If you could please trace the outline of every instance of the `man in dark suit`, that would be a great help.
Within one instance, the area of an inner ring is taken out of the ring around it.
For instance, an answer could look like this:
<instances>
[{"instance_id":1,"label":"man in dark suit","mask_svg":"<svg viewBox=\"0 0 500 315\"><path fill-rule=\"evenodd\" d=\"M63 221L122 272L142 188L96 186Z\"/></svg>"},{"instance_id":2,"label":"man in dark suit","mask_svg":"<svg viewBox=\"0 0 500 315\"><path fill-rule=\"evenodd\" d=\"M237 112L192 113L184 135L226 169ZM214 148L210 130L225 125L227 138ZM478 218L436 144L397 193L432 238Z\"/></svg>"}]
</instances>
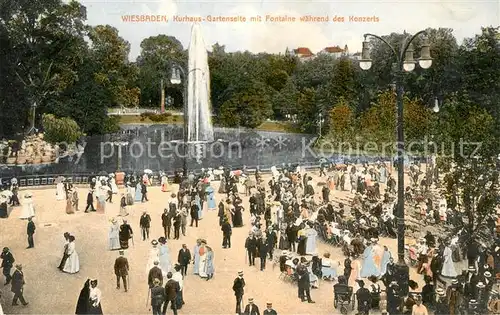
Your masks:
<instances>
[{"instance_id":1,"label":"man in dark suit","mask_svg":"<svg viewBox=\"0 0 500 315\"><path fill-rule=\"evenodd\" d=\"M164 230L164 234L165 238L170 239L170 235L172 223L172 214L169 210L165 208L164 211L164 212L161 217L162 221L162 225Z\"/></svg>"},{"instance_id":2,"label":"man in dark suit","mask_svg":"<svg viewBox=\"0 0 500 315\"><path fill-rule=\"evenodd\" d=\"M85 209L85 213L88 213L90 207L90 211L96 212L94 211L96 211L93 205L93 191L92 189L88 192L87 199L87 205ZM94 184L95 186L95 183Z\"/></svg>"},{"instance_id":3,"label":"man in dark suit","mask_svg":"<svg viewBox=\"0 0 500 315\"><path fill-rule=\"evenodd\" d=\"M144 210L143 214L140 219L140 227L142 231L142 232L143 241L147 240L145 239L149 240L149 231L150 227L151 219L150 215L145 211Z\"/></svg>"},{"instance_id":4,"label":"man in dark suit","mask_svg":"<svg viewBox=\"0 0 500 315\"><path fill-rule=\"evenodd\" d=\"M357 302L358 308L358 314L368 314L371 307L371 300L372 298L369 290L364 287L364 283L363 279L358 281L359 288L356 293Z\"/></svg>"},{"instance_id":5,"label":"man in dark suit","mask_svg":"<svg viewBox=\"0 0 500 315\"><path fill-rule=\"evenodd\" d=\"M228 221L228 219L224 217L223 222L221 226L221 229L223 233L223 240L222 244L223 248L231 248L231 239L232 229L231 225Z\"/></svg>"},{"instance_id":6,"label":"man in dark suit","mask_svg":"<svg viewBox=\"0 0 500 315\"><path fill-rule=\"evenodd\" d=\"M186 245L187 244L182 244L182 248L179 250L178 257L178 262L181 267L181 274L184 276L188 275L187 274L187 267L189 264L191 260L191 254L189 250Z\"/></svg>"},{"instance_id":7,"label":"man in dark suit","mask_svg":"<svg viewBox=\"0 0 500 315\"><path fill-rule=\"evenodd\" d=\"M194 222L195 224L196 222L196 227L198 227L198 222L199 218L198 216L199 212L199 208L195 201L194 200L191 204L190 213L191 218L191 222L190 226L192 227Z\"/></svg>"},{"instance_id":8,"label":"man in dark suit","mask_svg":"<svg viewBox=\"0 0 500 315\"><path fill-rule=\"evenodd\" d=\"M22 265L18 264L12 276L11 292L15 293L13 299L12 303L13 307L18 305L17 301L20 300L21 302L25 307L29 303L25 301L23 294L23 287L25 283L24 278L24 276L22 270Z\"/></svg>"},{"instance_id":9,"label":"man in dark suit","mask_svg":"<svg viewBox=\"0 0 500 315\"><path fill-rule=\"evenodd\" d=\"M173 218L174 232L174 239L178 240L180 237L180 230L182 222L182 216L179 210L178 210Z\"/></svg>"},{"instance_id":10,"label":"man in dark suit","mask_svg":"<svg viewBox=\"0 0 500 315\"><path fill-rule=\"evenodd\" d=\"M8 247L4 247L2 253L1 255L0 253L0 257L2 260L1 268L3 268L3 273L6 279L5 285L9 284L12 278L10 273L12 268L15 261L14 257L13 256Z\"/></svg>"},{"instance_id":11,"label":"man in dark suit","mask_svg":"<svg viewBox=\"0 0 500 315\"><path fill-rule=\"evenodd\" d=\"M141 202L148 201L149 201L147 197L147 188L145 184L143 183L141 183L141 189L142 197Z\"/></svg>"},{"instance_id":12,"label":"man in dark suit","mask_svg":"<svg viewBox=\"0 0 500 315\"><path fill-rule=\"evenodd\" d=\"M29 219L28 217L27 231L28 241L28 245L27 249L32 248L34 248L34 241L33 236L35 233L36 228L34 222L32 221L32 217L30 217Z\"/></svg>"},{"instance_id":13,"label":"man in dark suit","mask_svg":"<svg viewBox=\"0 0 500 315\"><path fill-rule=\"evenodd\" d=\"M348 255L344 261L344 276L347 282L348 282L351 274L352 266L351 264L352 262L349 256Z\"/></svg>"},{"instance_id":14,"label":"man in dark suit","mask_svg":"<svg viewBox=\"0 0 500 315\"><path fill-rule=\"evenodd\" d=\"M126 293L128 291L127 284L127 279L129 268L128 260L124 256L124 251L120 249L119 254L120 255L115 261L114 268L115 274L117 278L117 289L120 289L120 277L123 281L123 285Z\"/></svg>"},{"instance_id":15,"label":"man in dark suit","mask_svg":"<svg viewBox=\"0 0 500 315\"><path fill-rule=\"evenodd\" d=\"M245 281L243 277L243 271L239 271L238 273L238 277L234 280L233 286L232 288L235 294L236 300L236 314L240 314L241 312L241 306L242 300L244 293Z\"/></svg>"},{"instance_id":16,"label":"man in dark suit","mask_svg":"<svg viewBox=\"0 0 500 315\"><path fill-rule=\"evenodd\" d=\"M277 312L272 308L272 304L271 302L267 302L266 307L267 307L266 310L263 311L263 315L277 315Z\"/></svg>"},{"instance_id":17,"label":"man in dark suit","mask_svg":"<svg viewBox=\"0 0 500 315\"><path fill-rule=\"evenodd\" d=\"M150 270L148 276L148 284L150 288L153 288L154 284L154 279L159 279L160 281L160 285L164 284L163 283L163 277L162 270L158 267L159 263L159 261L154 261L154 265Z\"/></svg>"},{"instance_id":18,"label":"man in dark suit","mask_svg":"<svg viewBox=\"0 0 500 315\"><path fill-rule=\"evenodd\" d=\"M254 304L254 300L253 298L249 298L248 300L248 304L245 307L244 314L247 315L260 315L259 308Z\"/></svg>"},{"instance_id":19,"label":"man in dark suit","mask_svg":"<svg viewBox=\"0 0 500 315\"><path fill-rule=\"evenodd\" d=\"M254 266L255 264L255 259L257 248L257 242L254 237L252 232L250 232L248 237L245 242L245 247L247 251L249 262L249 266Z\"/></svg>"},{"instance_id":20,"label":"man in dark suit","mask_svg":"<svg viewBox=\"0 0 500 315\"><path fill-rule=\"evenodd\" d=\"M158 279L154 279L153 282L153 286L151 289L151 305L153 313L153 315L162 315L162 310L161 308L166 299L166 295L165 290L166 289L161 286L161 281Z\"/></svg>"},{"instance_id":21,"label":"man in dark suit","mask_svg":"<svg viewBox=\"0 0 500 315\"><path fill-rule=\"evenodd\" d=\"M165 302L163 306L163 310L162 313L165 314L169 303L171 304L171 306L174 315L177 315L177 304L176 302L177 296L180 290L180 287L178 282L172 279L173 274L170 272L168 272L167 277L167 282L165 286L166 298Z\"/></svg>"}]
</instances>

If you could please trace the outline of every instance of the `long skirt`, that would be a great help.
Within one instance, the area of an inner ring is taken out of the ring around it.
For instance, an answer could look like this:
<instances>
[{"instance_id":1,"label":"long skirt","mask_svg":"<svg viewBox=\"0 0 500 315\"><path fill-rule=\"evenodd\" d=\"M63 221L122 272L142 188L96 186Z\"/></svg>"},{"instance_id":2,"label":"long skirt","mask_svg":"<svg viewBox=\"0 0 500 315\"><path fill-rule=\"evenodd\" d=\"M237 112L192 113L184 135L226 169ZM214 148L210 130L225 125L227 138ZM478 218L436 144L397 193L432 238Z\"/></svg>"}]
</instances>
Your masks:
<instances>
[{"instance_id":1,"label":"long skirt","mask_svg":"<svg viewBox=\"0 0 500 315\"><path fill-rule=\"evenodd\" d=\"M120 216L127 216L128 214L127 209L126 211L126 207L120 207L119 217Z\"/></svg>"},{"instance_id":2,"label":"long skirt","mask_svg":"<svg viewBox=\"0 0 500 315\"><path fill-rule=\"evenodd\" d=\"M120 238L120 245L122 249L128 249L129 247L129 239Z\"/></svg>"},{"instance_id":3,"label":"long skirt","mask_svg":"<svg viewBox=\"0 0 500 315\"><path fill-rule=\"evenodd\" d=\"M61 260L60 264L58 268L61 270L63 269L69 256L66 254L64 254Z\"/></svg>"},{"instance_id":4,"label":"long skirt","mask_svg":"<svg viewBox=\"0 0 500 315\"><path fill-rule=\"evenodd\" d=\"M126 204L129 205L129 206L134 204L134 197L129 193L127 193L126 198Z\"/></svg>"}]
</instances>

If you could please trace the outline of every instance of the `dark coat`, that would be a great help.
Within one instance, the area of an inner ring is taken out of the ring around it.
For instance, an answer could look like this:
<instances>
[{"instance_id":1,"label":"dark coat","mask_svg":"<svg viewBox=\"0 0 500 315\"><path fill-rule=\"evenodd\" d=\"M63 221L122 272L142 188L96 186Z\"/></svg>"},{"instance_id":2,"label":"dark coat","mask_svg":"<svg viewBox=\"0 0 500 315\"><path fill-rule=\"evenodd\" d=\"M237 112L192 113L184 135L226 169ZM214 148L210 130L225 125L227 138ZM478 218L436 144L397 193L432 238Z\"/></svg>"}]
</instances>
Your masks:
<instances>
[{"instance_id":1,"label":"dark coat","mask_svg":"<svg viewBox=\"0 0 500 315\"><path fill-rule=\"evenodd\" d=\"M20 293L22 290L25 283L24 278L23 272L16 269L12 275L11 286L11 291L15 293Z\"/></svg>"},{"instance_id":2,"label":"dark coat","mask_svg":"<svg viewBox=\"0 0 500 315\"><path fill-rule=\"evenodd\" d=\"M143 228L150 228L151 218L149 214L145 214L147 215L142 215L140 219L140 227Z\"/></svg>"},{"instance_id":3,"label":"dark coat","mask_svg":"<svg viewBox=\"0 0 500 315\"><path fill-rule=\"evenodd\" d=\"M156 286L151 289L151 306L160 306L165 302L166 298L166 292L164 287L160 286Z\"/></svg>"},{"instance_id":4,"label":"dark coat","mask_svg":"<svg viewBox=\"0 0 500 315\"><path fill-rule=\"evenodd\" d=\"M0 255L1 260L2 258L2 263L0 267L2 267L8 269L12 268L13 264L14 264L15 260L11 252L10 251L6 253L2 252Z\"/></svg>"},{"instance_id":5,"label":"dark coat","mask_svg":"<svg viewBox=\"0 0 500 315\"><path fill-rule=\"evenodd\" d=\"M166 212L168 213L163 213L161 217L162 221L162 226L164 227L171 226L172 224L172 216L170 212Z\"/></svg>"},{"instance_id":6,"label":"dark coat","mask_svg":"<svg viewBox=\"0 0 500 315\"><path fill-rule=\"evenodd\" d=\"M119 238L123 240L127 240L131 238L133 234L132 228L131 228L129 224L125 224L125 223L120 226Z\"/></svg>"},{"instance_id":7,"label":"dark coat","mask_svg":"<svg viewBox=\"0 0 500 315\"><path fill-rule=\"evenodd\" d=\"M160 285L164 284L163 283L163 278L162 271L159 267L155 266L154 267L150 269L148 277L148 284L152 289L153 285L153 280L155 279L159 279L160 281Z\"/></svg>"},{"instance_id":8,"label":"dark coat","mask_svg":"<svg viewBox=\"0 0 500 315\"><path fill-rule=\"evenodd\" d=\"M249 304L245 306L244 315L260 315L259 308L258 309L257 305L253 304L251 305Z\"/></svg>"},{"instance_id":9,"label":"dark coat","mask_svg":"<svg viewBox=\"0 0 500 315\"><path fill-rule=\"evenodd\" d=\"M81 290L78 300L75 313L77 315L84 314L88 314L90 305L90 279L88 279L85 283L83 288Z\"/></svg>"},{"instance_id":10,"label":"dark coat","mask_svg":"<svg viewBox=\"0 0 500 315\"><path fill-rule=\"evenodd\" d=\"M36 233L35 232L36 228L34 223L33 221L29 221L27 225L27 233L28 235L32 235Z\"/></svg>"},{"instance_id":11,"label":"dark coat","mask_svg":"<svg viewBox=\"0 0 500 315\"><path fill-rule=\"evenodd\" d=\"M169 280L168 280L165 286L166 295L166 299L170 301L174 301L176 299L177 295L180 290L180 287L178 282L172 279L171 279Z\"/></svg>"},{"instance_id":12,"label":"dark coat","mask_svg":"<svg viewBox=\"0 0 500 315\"><path fill-rule=\"evenodd\" d=\"M267 309L263 311L263 315L277 315L277 312L273 309Z\"/></svg>"},{"instance_id":13,"label":"dark coat","mask_svg":"<svg viewBox=\"0 0 500 315\"><path fill-rule=\"evenodd\" d=\"M181 265L188 265L190 262L192 257L191 256L189 249L180 249L178 255L178 263Z\"/></svg>"},{"instance_id":14,"label":"dark coat","mask_svg":"<svg viewBox=\"0 0 500 315\"><path fill-rule=\"evenodd\" d=\"M197 220L199 219L198 215L199 209L198 205L194 204L193 204L190 209L191 209L190 211L190 215L193 219Z\"/></svg>"},{"instance_id":15,"label":"dark coat","mask_svg":"<svg viewBox=\"0 0 500 315\"><path fill-rule=\"evenodd\" d=\"M128 276L129 266L127 258L120 256L115 261L114 267L115 275L120 276Z\"/></svg>"},{"instance_id":16,"label":"dark coat","mask_svg":"<svg viewBox=\"0 0 500 315\"><path fill-rule=\"evenodd\" d=\"M221 229L224 235L226 236L230 236L232 232L232 228L230 224L227 222L226 222L222 224Z\"/></svg>"},{"instance_id":17,"label":"dark coat","mask_svg":"<svg viewBox=\"0 0 500 315\"><path fill-rule=\"evenodd\" d=\"M249 251L255 251L257 248L257 241L252 237L248 237L245 242L245 248Z\"/></svg>"},{"instance_id":18,"label":"dark coat","mask_svg":"<svg viewBox=\"0 0 500 315\"><path fill-rule=\"evenodd\" d=\"M267 256L268 251L268 247L265 243L259 242L259 251L260 257L265 259Z\"/></svg>"},{"instance_id":19,"label":"dark coat","mask_svg":"<svg viewBox=\"0 0 500 315\"><path fill-rule=\"evenodd\" d=\"M89 192L87 196L87 204L92 204L93 202L93 193L91 192Z\"/></svg>"},{"instance_id":20,"label":"dark coat","mask_svg":"<svg viewBox=\"0 0 500 315\"><path fill-rule=\"evenodd\" d=\"M232 288L235 294L235 296L243 296L244 294L245 281L243 278L239 278L239 277L234 280L233 286Z\"/></svg>"}]
</instances>

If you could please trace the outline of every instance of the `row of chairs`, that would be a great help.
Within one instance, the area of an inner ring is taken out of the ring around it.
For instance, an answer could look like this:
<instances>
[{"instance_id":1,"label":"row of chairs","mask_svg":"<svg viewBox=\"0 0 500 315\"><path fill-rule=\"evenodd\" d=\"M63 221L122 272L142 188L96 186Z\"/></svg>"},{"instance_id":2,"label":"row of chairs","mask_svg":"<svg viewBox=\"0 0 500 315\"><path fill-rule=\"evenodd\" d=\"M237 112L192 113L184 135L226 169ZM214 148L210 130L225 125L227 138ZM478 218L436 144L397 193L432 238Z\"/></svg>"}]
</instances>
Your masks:
<instances>
[{"instance_id":1,"label":"row of chairs","mask_svg":"<svg viewBox=\"0 0 500 315\"><path fill-rule=\"evenodd\" d=\"M55 178L53 177L35 177L33 178L19 178L18 181L20 187L38 186L53 185L55 184ZM73 177L66 177L69 183L76 184L88 184L89 182L89 177L87 176L77 176Z\"/></svg>"}]
</instances>

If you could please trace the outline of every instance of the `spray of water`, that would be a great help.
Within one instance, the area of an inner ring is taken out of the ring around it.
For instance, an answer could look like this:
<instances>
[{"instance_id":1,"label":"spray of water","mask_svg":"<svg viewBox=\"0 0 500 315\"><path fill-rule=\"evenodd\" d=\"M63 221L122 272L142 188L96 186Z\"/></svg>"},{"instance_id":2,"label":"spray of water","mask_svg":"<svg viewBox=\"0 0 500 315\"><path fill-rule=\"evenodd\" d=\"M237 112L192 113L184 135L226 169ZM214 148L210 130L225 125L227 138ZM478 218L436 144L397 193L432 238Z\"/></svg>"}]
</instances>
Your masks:
<instances>
[{"instance_id":1,"label":"spray of water","mask_svg":"<svg viewBox=\"0 0 500 315\"><path fill-rule=\"evenodd\" d=\"M211 121L210 86L210 80L208 62L208 55L202 35L200 24L194 24L192 28L190 46L189 44L188 83L188 106L187 110L188 128L188 142L210 142L214 140L213 126Z\"/></svg>"}]
</instances>

